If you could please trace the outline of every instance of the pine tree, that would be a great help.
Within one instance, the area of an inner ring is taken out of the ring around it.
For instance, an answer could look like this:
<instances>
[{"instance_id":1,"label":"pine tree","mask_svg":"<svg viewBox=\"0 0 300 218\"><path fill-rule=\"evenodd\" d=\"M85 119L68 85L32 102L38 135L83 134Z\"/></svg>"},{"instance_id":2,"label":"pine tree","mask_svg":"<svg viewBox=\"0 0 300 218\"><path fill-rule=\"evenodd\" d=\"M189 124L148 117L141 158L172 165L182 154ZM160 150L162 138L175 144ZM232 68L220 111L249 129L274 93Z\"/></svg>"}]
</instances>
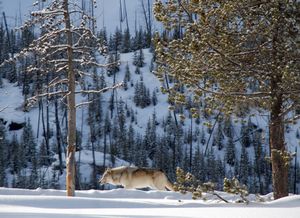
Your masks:
<instances>
[{"instance_id":1,"label":"pine tree","mask_svg":"<svg viewBox=\"0 0 300 218\"><path fill-rule=\"evenodd\" d=\"M20 145L16 134L14 134L12 140L10 144L10 151L11 165L12 173L14 173L18 174L23 168L25 164L25 160L24 151Z\"/></svg>"},{"instance_id":2,"label":"pine tree","mask_svg":"<svg viewBox=\"0 0 300 218\"><path fill-rule=\"evenodd\" d=\"M207 175L206 173L207 178L206 178L208 181L217 182L217 171L216 173L217 168L216 164L216 160L213 148L212 148L208 151L207 155L206 166L206 171Z\"/></svg>"},{"instance_id":3,"label":"pine tree","mask_svg":"<svg viewBox=\"0 0 300 218\"><path fill-rule=\"evenodd\" d=\"M153 106L156 106L158 102L156 91L157 90L153 90L151 99Z\"/></svg>"},{"instance_id":4,"label":"pine tree","mask_svg":"<svg viewBox=\"0 0 300 218\"><path fill-rule=\"evenodd\" d=\"M129 163L133 163L135 154L135 142L136 144L135 139L135 132L133 126L130 124L128 131L127 137L127 141L125 142L127 142L128 150L128 161Z\"/></svg>"},{"instance_id":5,"label":"pine tree","mask_svg":"<svg viewBox=\"0 0 300 218\"><path fill-rule=\"evenodd\" d=\"M100 30L97 36L99 38L99 42L103 45L106 46L108 45L107 34L105 26L104 28Z\"/></svg>"},{"instance_id":6,"label":"pine tree","mask_svg":"<svg viewBox=\"0 0 300 218\"><path fill-rule=\"evenodd\" d=\"M8 143L6 138L6 134L5 127L2 121L0 121L0 161L0 187L4 187L6 184L6 172L5 172L7 165L8 159L8 153L7 149L8 147Z\"/></svg>"},{"instance_id":7,"label":"pine tree","mask_svg":"<svg viewBox=\"0 0 300 218\"><path fill-rule=\"evenodd\" d=\"M35 158L36 154L36 143L34 138L33 133L32 127L30 119L28 119L24 128L23 127L23 132L21 137L21 141L20 144L24 147L25 157L26 161L31 162L32 162L33 158Z\"/></svg>"},{"instance_id":8,"label":"pine tree","mask_svg":"<svg viewBox=\"0 0 300 218\"><path fill-rule=\"evenodd\" d=\"M197 146L197 148L194 154L193 158L192 171L191 173L201 182L205 182L206 178L206 172L205 159L203 153L201 151L199 146Z\"/></svg>"},{"instance_id":9,"label":"pine tree","mask_svg":"<svg viewBox=\"0 0 300 218\"><path fill-rule=\"evenodd\" d=\"M59 189L60 187L59 182L58 184L59 179L58 175L59 175L53 168L52 170L52 177L49 185L51 189Z\"/></svg>"},{"instance_id":10,"label":"pine tree","mask_svg":"<svg viewBox=\"0 0 300 218\"><path fill-rule=\"evenodd\" d=\"M143 144L143 139L141 135L137 134L135 141L135 148L136 154L134 160L134 164L139 167L147 167L148 165L147 155L147 151L144 142Z\"/></svg>"},{"instance_id":11,"label":"pine tree","mask_svg":"<svg viewBox=\"0 0 300 218\"><path fill-rule=\"evenodd\" d=\"M44 140L43 140L40 145L39 148L38 156L39 160L39 166L48 166L49 164L48 157L49 159L46 147L46 144Z\"/></svg>"},{"instance_id":12,"label":"pine tree","mask_svg":"<svg viewBox=\"0 0 300 218\"><path fill-rule=\"evenodd\" d=\"M134 65L140 68L144 66L145 65L144 58L144 54L142 49L137 50L139 51L134 51L133 58L133 65Z\"/></svg>"},{"instance_id":13,"label":"pine tree","mask_svg":"<svg viewBox=\"0 0 300 218\"><path fill-rule=\"evenodd\" d=\"M265 4L260 2L256 4L248 0L234 1L218 1L214 0L200 1L165 1L159 0L155 2L154 11L156 19L162 23L168 32L172 32L180 24L183 31L181 40L171 40L163 34L155 36L157 64L159 62L158 74L162 79L166 73L175 78L176 83L188 85L190 91L199 97L209 94L205 99L207 107L220 110L227 114L233 114L242 102L260 107L270 112L270 120L269 125L274 198L277 199L288 195L288 163L285 158L284 123L290 121L289 112L298 107L299 91L299 64L297 60L299 56L299 35L297 30L299 29L298 14L300 7L298 1L289 1L275 0ZM251 92L250 87L252 83L257 84L257 90Z\"/></svg>"},{"instance_id":14,"label":"pine tree","mask_svg":"<svg viewBox=\"0 0 300 218\"><path fill-rule=\"evenodd\" d=\"M230 166L234 166L235 165L236 157L236 152L235 145L232 138L230 137L229 136L228 141L226 147L225 156L226 164L227 162Z\"/></svg>"},{"instance_id":15,"label":"pine tree","mask_svg":"<svg viewBox=\"0 0 300 218\"><path fill-rule=\"evenodd\" d=\"M133 40L133 50L136 51L143 48L143 31L141 27L139 30L135 32L135 36Z\"/></svg>"},{"instance_id":16,"label":"pine tree","mask_svg":"<svg viewBox=\"0 0 300 218\"><path fill-rule=\"evenodd\" d=\"M122 41L122 45L121 52L123 53L127 53L131 51L131 37L129 29L125 29L123 35Z\"/></svg>"},{"instance_id":17,"label":"pine tree","mask_svg":"<svg viewBox=\"0 0 300 218\"><path fill-rule=\"evenodd\" d=\"M122 157L124 160L128 160L129 159L129 155L130 149L129 151L129 146L127 143L126 136L127 136L126 117L124 107L124 103L121 99L118 104L117 114L118 122L118 140L117 138L119 148L121 149Z\"/></svg>"},{"instance_id":18,"label":"pine tree","mask_svg":"<svg viewBox=\"0 0 300 218\"><path fill-rule=\"evenodd\" d=\"M250 130L249 125L249 121L247 127L244 123L243 121L241 128L240 134L241 142L242 145L247 148L248 147L251 145Z\"/></svg>"},{"instance_id":19,"label":"pine tree","mask_svg":"<svg viewBox=\"0 0 300 218\"><path fill-rule=\"evenodd\" d=\"M131 79L131 75L128 63L127 63L125 68L125 72L124 79L123 78L124 85L123 85L125 90L129 89L128 88L128 81L129 83Z\"/></svg>"},{"instance_id":20,"label":"pine tree","mask_svg":"<svg viewBox=\"0 0 300 218\"><path fill-rule=\"evenodd\" d=\"M38 164L37 155L35 154L31 159L31 169L29 179L28 188L31 189L35 189L39 187L38 177L39 179L38 170Z\"/></svg>"},{"instance_id":21,"label":"pine tree","mask_svg":"<svg viewBox=\"0 0 300 218\"><path fill-rule=\"evenodd\" d=\"M224 123L224 134L228 137L233 138L233 131L234 131L230 115L229 117L226 117Z\"/></svg>"},{"instance_id":22,"label":"pine tree","mask_svg":"<svg viewBox=\"0 0 300 218\"><path fill-rule=\"evenodd\" d=\"M222 130L221 122L218 122L217 131L216 129L216 134L214 134L213 141L212 145L215 146L217 146L218 150L222 150L224 146L223 144L224 136Z\"/></svg>"},{"instance_id":23,"label":"pine tree","mask_svg":"<svg viewBox=\"0 0 300 218\"><path fill-rule=\"evenodd\" d=\"M245 147L246 146L242 146L240 161L240 165L239 176L238 178L241 183L247 186L249 185L249 180L251 169L250 167L251 165L249 158L248 153Z\"/></svg>"}]
</instances>

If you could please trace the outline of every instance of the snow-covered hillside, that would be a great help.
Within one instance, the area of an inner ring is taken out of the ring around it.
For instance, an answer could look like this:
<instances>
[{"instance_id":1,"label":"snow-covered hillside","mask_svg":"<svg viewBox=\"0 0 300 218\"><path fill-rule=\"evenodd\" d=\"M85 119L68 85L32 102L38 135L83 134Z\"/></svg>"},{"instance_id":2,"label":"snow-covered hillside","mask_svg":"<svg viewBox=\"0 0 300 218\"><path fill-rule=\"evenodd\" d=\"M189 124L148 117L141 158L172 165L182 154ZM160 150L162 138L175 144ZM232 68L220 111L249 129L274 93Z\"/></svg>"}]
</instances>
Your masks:
<instances>
[{"instance_id":1,"label":"snow-covered hillside","mask_svg":"<svg viewBox=\"0 0 300 218\"><path fill-rule=\"evenodd\" d=\"M97 20L98 25L98 29L105 27L108 33L113 33L117 27L120 27L120 0L97 0L97 6L95 9L95 16ZM6 14L8 22L10 27L20 26L22 22L29 18L30 13L33 9L33 4L37 0L2 0L2 10L0 7L1 14L3 10ZM127 14L129 27L131 32L134 32L136 25L139 29L140 26L145 26L144 16L141 4L141 0L127 0L126 3ZM127 28L126 27L126 23L124 17L121 23L123 29ZM121 5L124 15L125 6L123 0L121 1L122 5ZM85 0L85 4L87 8L88 8L91 1ZM159 26L156 22L154 28ZM80 3L81 5L81 1L76 1ZM2 18L2 13L1 15L1 20ZM150 1L153 2L153 0Z\"/></svg>"},{"instance_id":2,"label":"snow-covered hillside","mask_svg":"<svg viewBox=\"0 0 300 218\"><path fill-rule=\"evenodd\" d=\"M151 191L145 192L144 191L119 189L108 191L98 191L94 190L86 191L78 191L76 197L65 197L65 191L35 189L37 190L14 189L0 188L0 217L19 218L29 217L48 218L52 217L61 218L71 217L74 218L93 218L100 217L104 218L113 217L128 217L145 217L200 218L254 218L280 218L284 217L293 218L298 218L300 213L300 208L299 204L300 200L300 196L292 196L273 201L270 199L269 195L260 197L266 202L259 202L255 200L255 196L251 196L251 201L247 206L246 204L234 203L236 197L224 193L220 193L224 198L230 201L230 203L223 203L208 194L205 196L206 200L190 200L190 196L172 192Z\"/></svg>"},{"instance_id":3,"label":"snow-covered hillside","mask_svg":"<svg viewBox=\"0 0 300 218\"><path fill-rule=\"evenodd\" d=\"M187 167L189 160L188 150L191 144L188 140L191 126L188 111L183 111L187 118L180 126L182 132L178 139L174 131L173 117L168 109L167 95L162 94L159 90L161 83L154 74L150 72L152 55L148 49L143 49L145 64L140 70L139 74L135 73L137 67L133 65L134 52L120 54L120 71L116 73L116 83L124 81L127 64L130 72L130 80L127 85L127 89L121 88L115 90L115 106L113 120L109 118L111 125L118 128L120 104L126 115L125 122L126 134L125 139L129 141L129 126L133 127L135 140L131 143L130 157L124 156L121 143L118 138L121 133L117 131L112 134L119 134L116 139L109 138L109 148L105 151L110 153L112 144L118 147L117 158L113 164L113 158L107 153L105 157L105 166L115 166L135 164L142 166L159 167L164 169L174 180L174 170L176 166ZM193 120L193 165L198 167L193 172L204 181L213 179L221 188L224 176L231 177L235 175L241 176L245 172L239 165L233 166L225 166L224 160L228 142L228 137L223 137L221 143L224 148L220 149L213 143L219 143L218 135L219 129L224 136L226 123L222 123L214 129L211 139L210 131L204 124L208 122L215 122L214 117L206 118L202 115L199 120ZM39 148L44 140L41 119L39 122L39 107L32 107L29 112L24 112L22 106L24 99L21 88L15 84L3 79L3 84L0 90L0 105L6 109L0 113L0 117L6 122L7 137L10 141L15 134L19 140L24 130L9 131L9 124L13 122L22 123L30 119L36 142ZM87 105L77 109L77 128L80 132L81 138L81 151L77 151L76 157L81 176L81 182L89 184L93 170L92 166L93 162L92 155L90 127L88 123L88 117L89 109ZM267 118L254 110L250 113L257 113L255 117L247 118L233 117L232 135L235 142L235 158L240 159L242 154L241 143L243 136L241 132L241 120L250 120L252 124L257 126L254 132L264 131L260 135L263 145L267 145L268 136L267 127L268 122ZM156 93L157 105L152 103L144 108L137 106L135 102L136 86L142 80L150 95ZM96 146L95 161L98 178L103 171L104 157L104 140L101 132ZM50 167L42 167L40 172L44 180L51 181L55 172L51 169L56 169L59 164L57 154L53 153L53 161ZM298 128L298 124L288 127L287 138L287 145L290 151L294 151L297 145L296 133ZM113 92L109 91L102 94L102 115L104 120L105 113L110 115L110 99ZM155 142L146 142L148 124L153 118L154 113L156 121L155 126L156 137ZM50 129L54 136L56 135L54 107L52 102L49 102L49 115ZM177 154L180 159L174 169L170 161L173 154L172 148L174 140L178 140L179 145ZM254 141L250 141L251 146L246 148L249 163L256 165ZM151 151L143 151L148 149L149 143L156 143L157 148L155 148L156 156L150 159L148 155ZM113 76L109 76L100 68L98 73L104 75L107 86L113 86ZM56 178L60 188L65 188L65 173ZM264 153L259 164L267 167L264 157L269 155L267 146L266 146L262 149ZM198 166L206 149L208 153L206 165ZM11 188L14 178L7 169L7 181ZM86 102L88 96L77 95L77 103ZM60 125L65 128L64 116L63 111L59 114ZM55 151L56 137L50 137L51 149ZM270 192L270 180L265 184L264 193ZM270 178L267 170L263 169L263 176ZM254 188L257 181L250 179L248 185L253 183ZM255 140L254 135L250 135L251 140ZM28 170L24 172L26 176L30 174ZM216 175L208 176L212 174L216 169ZM255 167L245 170L250 172ZM103 131L103 120L100 125ZM179 120L179 113L175 114ZM298 151L298 161L300 156ZM63 162L65 161L63 152ZM209 168L215 165L215 168ZM92 80L90 85L93 86ZM121 159L125 157L125 161Z\"/></svg>"},{"instance_id":4,"label":"snow-covered hillside","mask_svg":"<svg viewBox=\"0 0 300 218\"><path fill-rule=\"evenodd\" d=\"M217 184L217 189L222 190L224 177L235 177L248 186L251 193L268 193L272 191L272 182L271 167L266 157L270 156L268 127L269 123L269 115L267 111L260 111L247 105L241 107L240 114L227 117L217 111L208 113L211 109L205 105L205 101L195 102L190 94L182 97L184 101L176 96L164 94L159 89L166 90L174 85L174 79L166 76L160 82L151 70L156 68L149 48L151 40L144 28L135 32L131 30L136 26L143 26L143 16L141 16L141 0L122 1L116 0L99 0L95 14L100 28L107 27L107 34L102 30L97 37L107 45L108 49L107 59L97 56L100 63L108 63L107 68L88 71L79 76L77 91L110 87L125 80L126 86L97 95L93 94L77 95L76 103L85 105L77 108L77 148L76 156L78 189L100 188L97 181L106 167L113 167L123 165L135 165L141 167L150 167L163 169L173 183L176 178L176 166L193 173L202 182L212 181ZM3 78L0 91L0 159L4 160L0 165L1 172L0 177L0 186L30 188L65 188L65 160L67 131L67 108L65 102L60 100L55 104L56 99L49 96L25 111L23 103L26 97L34 96L41 91L39 85L46 87L49 83L49 75L40 78L41 75L28 75L25 62L20 61L16 66L17 71L2 68L0 73ZM292 159L289 174L289 192L299 193L300 183L300 151ZM285 128L287 151L292 152L296 151L300 138L299 122L293 125L287 124ZM126 4L131 35L126 32L114 32L119 23L119 2ZM2 1L2 8L9 14L8 19L12 20L12 11L19 7L27 11L32 9L27 3L32 0L13 1ZM141 67L132 61L139 54L143 54L144 62ZM24 34L15 38L20 50L24 45L23 38ZM171 107L175 111L167 109L172 101L182 103ZM186 94L185 87L173 87ZM87 7L92 1L77 1L81 4L85 2ZM32 128L25 130L26 122L30 123ZM7 35L2 27L3 42ZM194 118L192 110L201 115ZM7 48L1 53L8 54ZM55 72L49 72L51 78ZM92 73L92 78L85 76ZM32 186L32 181L39 181ZM117 61L121 65L114 65Z\"/></svg>"}]
</instances>

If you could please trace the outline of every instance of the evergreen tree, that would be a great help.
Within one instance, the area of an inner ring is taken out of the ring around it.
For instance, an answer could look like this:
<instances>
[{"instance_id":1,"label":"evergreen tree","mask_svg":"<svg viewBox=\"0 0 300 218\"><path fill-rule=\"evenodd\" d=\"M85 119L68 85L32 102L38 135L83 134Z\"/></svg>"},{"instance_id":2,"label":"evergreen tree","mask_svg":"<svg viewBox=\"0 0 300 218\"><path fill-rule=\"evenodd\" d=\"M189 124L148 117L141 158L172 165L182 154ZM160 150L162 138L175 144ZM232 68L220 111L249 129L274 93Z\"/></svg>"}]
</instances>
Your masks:
<instances>
[{"instance_id":1,"label":"evergreen tree","mask_svg":"<svg viewBox=\"0 0 300 218\"><path fill-rule=\"evenodd\" d=\"M114 53L116 53L122 50L121 49L123 35L119 28L116 28L116 29L113 35L111 37L110 35L109 44L109 50Z\"/></svg>"},{"instance_id":2,"label":"evergreen tree","mask_svg":"<svg viewBox=\"0 0 300 218\"><path fill-rule=\"evenodd\" d=\"M215 146L217 146L218 150L222 150L224 146L223 144L224 136L222 132L222 129L221 122L218 122L217 131L216 129L216 134L214 134L213 141L212 145Z\"/></svg>"},{"instance_id":3,"label":"evergreen tree","mask_svg":"<svg viewBox=\"0 0 300 218\"><path fill-rule=\"evenodd\" d=\"M276 0L263 4L253 4L253 1L246 0L236 1L218 1L214 0L200 1L168 1L157 0L154 5L154 13L157 20L163 23L168 32L173 32L179 24L184 31L180 40L171 40L163 34L157 34L154 40L156 44L156 55L159 66L157 72L161 79L167 74L175 78L175 85L187 85L189 90L199 97L204 97L209 108L220 110L227 114L232 114L243 103L258 106L270 112L270 120L269 125L274 198L277 199L288 195L288 165L285 142L284 124L290 120L290 110L299 106L299 95L294 93L299 91L299 76L300 69L298 60L299 54L298 44L299 40L298 28L299 30L298 13L300 7L298 1L288 1ZM257 90L251 93L250 87L252 83L257 84ZM170 89L172 94L179 93L175 90ZM209 97L205 96L209 93Z\"/></svg>"},{"instance_id":4,"label":"evergreen tree","mask_svg":"<svg viewBox=\"0 0 300 218\"><path fill-rule=\"evenodd\" d=\"M129 163L133 163L135 154L135 142L136 144L135 139L135 132L133 127L131 123L128 130L127 138L128 154L128 161Z\"/></svg>"},{"instance_id":5,"label":"evergreen tree","mask_svg":"<svg viewBox=\"0 0 300 218\"><path fill-rule=\"evenodd\" d=\"M157 142L156 150L154 154L153 161L153 167L158 169L162 169L163 171L169 175L173 170L172 167L171 157L170 150L166 143L166 139L164 136L161 138L158 137Z\"/></svg>"},{"instance_id":6,"label":"evergreen tree","mask_svg":"<svg viewBox=\"0 0 300 218\"><path fill-rule=\"evenodd\" d=\"M122 41L122 45L121 52L123 53L127 53L131 51L131 37L129 29L125 29L123 35Z\"/></svg>"},{"instance_id":7,"label":"evergreen tree","mask_svg":"<svg viewBox=\"0 0 300 218\"><path fill-rule=\"evenodd\" d=\"M107 34L105 26L104 28L99 31L98 35L99 41L102 45L106 46L108 45Z\"/></svg>"},{"instance_id":8,"label":"evergreen tree","mask_svg":"<svg viewBox=\"0 0 300 218\"><path fill-rule=\"evenodd\" d=\"M246 147L246 148L250 146L251 144L250 131L251 131L249 127L249 122L248 120L248 124L247 127L244 123L244 121L242 124L240 134L241 142L242 146Z\"/></svg>"},{"instance_id":9,"label":"evergreen tree","mask_svg":"<svg viewBox=\"0 0 300 218\"><path fill-rule=\"evenodd\" d=\"M142 67L145 65L144 58L144 54L142 49L137 50L139 51L134 51L133 60L133 65L134 65L141 68Z\"/></svg>"},{"instance_id":10,"label":"evergreen tree","mask_svg":"<svg viewBox=\"0 0 300 218\"><path fill-rule=\"evenodd\" d=\"M57 173L56 172L53 168L52 171L52 177L49 185L51 189L59 189L60 187L59 182L58 184L59 178L59 174Z\"/></svg>"},{"instance_id":11,"label":"evergreen tree","mask_svg":"<svg viewBox=\"0 0 300 218\"><path fill-rule=\"evenodd\" d=\"M134 97L134 101L136 105L137 106L141 106L139 107L144 108L150 105L151 103L150 90L147 88L146 87L143 81L143 79L141 76L141 80L135 84Z\"/></svg>"},{"instance_id":12,"label":"evergreen tree","mask_svg":"<svg viewBox=\"0 0 300 218\"><path fill-rule=\"evenodd\" d=\"M147 151L143 142L143 140L142 136L138 134L136 137L135 142L136 140L135 147L135 155L136 153L134 160L134 164L139 167L147 167L148 165L147 155Z\"/></svg>"},{"instance_id":13,"label":"evergreen tree","mask_svg":"<svg viewBox=\"0 0 300 218\"><path fill-rule=\"evenodd\" d=\"M240 168L238 176L239 181L243 184L247 186L249 185L249 179L251 171L251 162L250 164L248 153L245 146L242 146L240 161Z\"/></svg>"},{"instance_id":14,"label":"evergreen tree","mask_svg":"<svg viewBox=\"0 0 300 218\"><path fill-rule=\"evenodd\" d=\"M49 159L46 147L46 144L44 140L43 140L40 145L38 155L39 160L38 163L39 161L39 166L47 166L49 165L49 161L48 161Z\"/></svg>"},{"instance_id":15,"label":"evergreen tree","mask_svg":"<svg viewBox=\"0 0 300 218\"><path fill-rule=\"evenodd\" d=\"M10 144L11 164L12 173L16 173L17 174L22 170L25 165L25 157L23 148L20 144L17 138L17 136L18 135L14 134L12 140Z\"/></svg>"},{"instance_id":16,"label":"evergreen tree","mask_svg":"<svg viewBox=\"0 0 300 218\"><path fill-rule=\"evenodd\" d=\"M191 173L201 182L205 182L206 180L206 172L205 159L203 153L201 151L199 146L197 146L197 148L193 156L192 172Z\"/></svg>"},{"instance_id":17,"label":"evergreen tree","mask_svg":"<svg viewBox=\"0 0 300 218\"><path fill-rule=\"evenodd\" d=\"M201 130L200 141L202 145L205 145L206 141L205 132L203 127Z\"/></svg>"},{"instance_id":18,"label":"evergreen tree","mask_svg":"<svg viewBox=\"0 0 300 218\"><path fill-rule=\"evenodd\" d=\"M39 179L38 170L38 164L37 155L35 154L31 159L31 169L29 179L28 188L31 189L35 189L39 187L38 177Z\"/></svg>"},{"instance_id":19,"label":"evergreen tree","mask_svg":"<svg viewBox=\"0 0 300 218\"><path fill-rule=\"evenodd\" d=\"M120 55L118 54L110 53L108 57L107 68L107 72L108 76L111 76L116 74L119 70L119 65Z\"/></svg>"},{"instance_id":20,"label":"evergreen tree","mask_svg":"<svg viewBox=\"0 0 300 218\"><path fill-rule=\"evenodd\" d=\"M217 182L217 171L216 173L217 168L216 164L216 160L213 148L212 148L208 151L207 155L206 166L207 178L206 178L208 181Z\"/></svg>"},{"instance_id":21,"label":"evergreen tree","mask_svg":"<svg viewBox=\"0 0 300 218\"><path fill-rule=\"evenodd\" d=\"M137 75L141 74L140 67L136 66L135 70L135 74L139 74Z\"/></svg>"},{"instance_id":22,"label":"evergreen tree","mask_svg":"<svg viewBox=\"0 0 300 218\"><path fill-rule=\"evenodd\" d=\"M229 117L226 117L224 123L224 134L228 137L233 138L233 131L234 131L230 115Z\"/></svg>"},{"instance_id":23,"label":"evergreen tree","mask_svg":"<svg viewBox=\"0 0 300 218\"><path fill-rule=\"evenodd\" d=\"M236 152L235 145L232 138L230 137L229 136L228 141L226 147L225 156L226 164L227 162L230 166L234 166L235 165L236 157Z\"/></svg>"},{"instance_id":24,"label":"evergreen tree","mask_svg":"<svg viewBox=\"0 0 300 218\"><path fill-rule=\"evenodd\" d=\"M129 83L131 79L131 75L128 63L127 62L125 69L125 73L124 78L123 80L124 84L123 86L126 91L128 88L128 81Z\"/></svg>"},{"instance_id":25,"label":"evergreen tree","mask_svg":"<svg viewBox=\"0 0 300 218\"><path fill-rule=\"evenodd\" d=\"M133 50L135 51L143 48L143 31L141 27L139 30L135 32L135 36L133 40Z\"/></svg>"},{"instance_id":26,"label":"evergreen tree","mask_svg":"<svg viewBox=\"0 0 300 218\"><path fill-rule=\"evenodd\" d=\"M0 187L4 187L6 184L6 174L5 170L6 170L8 159L8 154L7 150L8 146L8 143L6 139L6 135L5 126L4 126L2 121L0 121L0 161Z\"/></svg>"},{"instance_id":27,"label":"evergreen tree","mask_svg":"<svg viewBox=\"0 0 300 218\"><path fill-rule=\"evenodd\" d=\"M118 120L118 137L117 142L118 140L118 145L120 148L122 153L122 157L124 160L128 160L129 158L129 153L130 151L129 146L126 139L127 139L127 134L126 121L126 117L124 107L124 103L121 99L118 104L117 114Z\"/></svg>"},{"instance_id":28,"label":"evergreen tree","mask_svg":"<svg viewBox=\"0 0 300 218\"><path fill-rule=\"evenodd\" d=\"M25 126L24 125L23 132L21 137L21 141L20 143L24 148L25 157L26 161L31 162L33 161L33 158L36 158L36 143L33 134L32 126L29 117L28 119Z\"/></svg>"},{"instance_id":29,"label":"evergreen tree","mask_svg":"<svg viewBox=\"0 0 300 218\"><path fill-rule=\"evenodd\" d=\"M158 102L157 95L156 94L156 90L153 90L152 95L152 99L151 97L152 103L155 107L156 106Z\"/></svg>"}]
</instances>

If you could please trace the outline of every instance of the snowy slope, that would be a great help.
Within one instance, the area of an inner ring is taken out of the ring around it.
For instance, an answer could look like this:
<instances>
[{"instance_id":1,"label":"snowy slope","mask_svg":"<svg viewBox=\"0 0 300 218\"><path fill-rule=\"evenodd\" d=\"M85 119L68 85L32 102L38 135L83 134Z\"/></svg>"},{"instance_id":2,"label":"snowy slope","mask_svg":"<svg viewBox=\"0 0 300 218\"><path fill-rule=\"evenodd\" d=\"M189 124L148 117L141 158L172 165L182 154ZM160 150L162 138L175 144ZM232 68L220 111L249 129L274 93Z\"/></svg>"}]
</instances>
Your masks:
<instances>
[{"instance_id":1,"label":"snowy slope","mask_svg":"<svg viewBox=\"0 0 300 218\"><path fill-rule=\"evenodd\" d=\"M99 29L105 27L108 33L112 33L115 31L116 27L120 27L120 11L119 0L97 0L97 7L94 13L97 20L98 25ZM6 14L8 22L11 27L18 26L28 18L33 4L37 0L2 0L2 9L0 8L1 13L3 10ZM126 0L126 4L128 20L130 31L134 32L136 23L137 27L145 25L143 12L142 14L141 0ZM121 25L125 30L126 24L124 20ZM87 7L90 0L85 0ZM124 4L122 0L122 7L124 11ZM78 3L81 4L81 0L77 0ZM1 19L2 19L2 14L0 15Z\"/></svg>"},{"instance_id":2,"label":"snowy slope","mask_svg":"<svg viewBox=\"0 0 300 218\"><path fill-rule=\"evenodd\" d=\"M247 205L243 204L233 203L235 197L221 192L223 197L233 202L227 204L215 199L212 196L206 195L207 201L199 200L190 200L190 196L172 192L145 191L119 189L110 191L97 191L93 190L87 191L77 191L77 197L69 198L65 196L65 191L49 190L44 190L40 189L34 190L28 190L0 188L0 217L18 218L19 217L30 217L48 218L53 217L60 218L73 217L84 218L106 217L104 218L121 217L147 217L198 218L214 218L218 217L227 218L280 218L284 217L293 218L298 218L300 213L300 196L291 196L275 201L271 201L267 196L263 196L267 201L263 203L255 202L254 200Z\"/></svg>"}]
</instances>

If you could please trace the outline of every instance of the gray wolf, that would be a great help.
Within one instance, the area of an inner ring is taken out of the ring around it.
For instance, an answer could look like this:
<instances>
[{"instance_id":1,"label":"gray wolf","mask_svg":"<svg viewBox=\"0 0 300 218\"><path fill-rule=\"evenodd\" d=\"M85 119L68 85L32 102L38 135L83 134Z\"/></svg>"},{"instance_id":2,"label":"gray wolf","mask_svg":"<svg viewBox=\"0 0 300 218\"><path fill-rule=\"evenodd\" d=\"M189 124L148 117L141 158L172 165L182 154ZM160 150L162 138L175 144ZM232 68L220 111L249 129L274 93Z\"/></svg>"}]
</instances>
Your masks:
<instances>
[{"instance_id":1,"label":"gray wolf","mask_svg":"<svg viewBox=\"0 0 300 218\"><path fill-rule=\"evenodd\" d=\"M160 170L147 168L130 167L126 166L119 167L113 168L108 168L104 173L101 179L99 181L101 185L107 183L115 185L122 185L125 189L144 188L148 187L152 189L163 190L167 189L171 191L174 191L172 183L168 179L164 172Z\"/></svg>"}]
</instances>

